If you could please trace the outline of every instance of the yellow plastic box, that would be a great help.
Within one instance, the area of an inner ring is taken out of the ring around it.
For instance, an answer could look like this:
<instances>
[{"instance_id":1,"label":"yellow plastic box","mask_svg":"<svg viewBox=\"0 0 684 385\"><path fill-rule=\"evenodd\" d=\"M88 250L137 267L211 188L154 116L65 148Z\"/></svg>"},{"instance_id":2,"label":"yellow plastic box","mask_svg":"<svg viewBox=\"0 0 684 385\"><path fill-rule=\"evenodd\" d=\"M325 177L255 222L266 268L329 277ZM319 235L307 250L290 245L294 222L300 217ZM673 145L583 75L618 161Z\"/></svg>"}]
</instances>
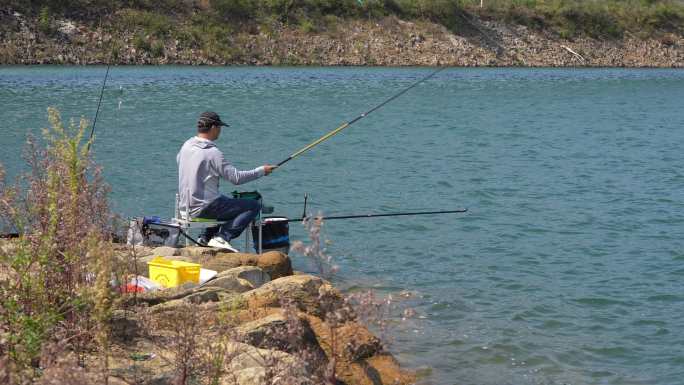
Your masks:
<instances>
[{"instance_id":1,"label":"yellow plastic box","mask_svg":"<svg viewBox=\"0 0 684 385\"><path fill-rule=\"evenodd\" d=\"M148 262L149 274L149 278L166 288L175 287L187 282L199 283L201 266L198 264L180 261L166 259L160 256L158 256Z\"/></svg>"}]
</instances>

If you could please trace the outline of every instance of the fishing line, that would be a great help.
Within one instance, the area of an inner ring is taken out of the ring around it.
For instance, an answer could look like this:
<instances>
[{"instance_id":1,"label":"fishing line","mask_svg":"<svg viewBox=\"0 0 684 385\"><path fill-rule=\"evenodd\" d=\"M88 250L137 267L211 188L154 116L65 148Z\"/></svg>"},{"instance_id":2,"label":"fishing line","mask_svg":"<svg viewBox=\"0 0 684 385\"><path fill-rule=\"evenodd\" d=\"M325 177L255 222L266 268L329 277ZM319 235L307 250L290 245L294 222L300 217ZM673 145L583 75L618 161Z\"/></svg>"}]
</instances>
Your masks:
<instances>
[{"instance_id":1,"label":"fishing line","mask_svg":"<svg viewBox=\"0 0 684 385\"><path fill-rule=\"evenodd\" d=\"M419 84L431 78L446 68L447 67L441 67L401 91L369 110L363 113L350 121L344 123L335 129L329 132L318 139L297 151L276 165L276 168L281 166L291 160L314 147L333 136L365 117L407 92Z\"/></svg>"},{"instance_id":2,"label":"fishing line","mask_svg":"<svg viewBox=\"0 0 684 385\"><path fill-rule=\"evenodd\" d=\"M104 79L101 88L97 107L92 126L87 147L87 152L89 152L93 137L97 120L99 113L103 97L104 90L106 86L107 81L111 63L111 52L110 54L110 58L108 62Z\"/></svg>"},{"instance_id":3,"label":"fishing line","mask_svg":"<svg viewBox=\"0 0 684 385\"><path fill-rule=\"evenodd\" d=\"M497 58L500 53L510 53L511 51L498 42L487 33L481 28L472 20L468 17L467 17L465 12L459 9L456 13L459 17L465 21L478 31L484 38L494 44L497 48ZM524 65L526 63L523 57L522 59L519 54L517 52L513 53L513 54L517 60L521 61Z\"/></svg>"}]
</instances>

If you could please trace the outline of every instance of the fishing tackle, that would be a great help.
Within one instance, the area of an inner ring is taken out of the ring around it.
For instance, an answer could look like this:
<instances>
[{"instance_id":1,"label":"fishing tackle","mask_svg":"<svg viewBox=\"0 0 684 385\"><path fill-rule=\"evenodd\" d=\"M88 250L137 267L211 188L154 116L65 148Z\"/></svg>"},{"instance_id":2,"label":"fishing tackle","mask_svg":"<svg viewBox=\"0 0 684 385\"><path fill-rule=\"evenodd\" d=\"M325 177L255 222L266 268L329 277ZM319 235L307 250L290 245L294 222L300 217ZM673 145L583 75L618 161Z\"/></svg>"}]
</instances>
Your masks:
<instances>
[{"instance_id":1,"label":"fishing tackle","mask_svg":"<svg viewBox=\"0 0 684 385\"><path fill-rule=\"evenodd\" d=\"M344 123L335 129L329 132L318 139L292 154L282 161L277 164L276 168L281 166L333 136L375 111L407 92L419 84L431 78L446 68L447 67L441 67L409 86L368 111L363 113L350 121Z\"/></svg>"},{"instance_id":2,"label":"fishing tackle","mask_svg":"<svg viewBox=\"0 0 684 385\"><path fill-rule=\"evenodd\" d=\"M312 217L306 217L302 219L318 219L322 220L345 219L370 218L381 217L407 216L428 215L444 214L453 213L464 213L468 211L466 207L465 209L448 210L434 211L412 212L389 213L381 214L364 214L352 215L334 216ZM292 220L292 219L288 221L303 220L299 219Z\"/></svg>"}]
</instances>

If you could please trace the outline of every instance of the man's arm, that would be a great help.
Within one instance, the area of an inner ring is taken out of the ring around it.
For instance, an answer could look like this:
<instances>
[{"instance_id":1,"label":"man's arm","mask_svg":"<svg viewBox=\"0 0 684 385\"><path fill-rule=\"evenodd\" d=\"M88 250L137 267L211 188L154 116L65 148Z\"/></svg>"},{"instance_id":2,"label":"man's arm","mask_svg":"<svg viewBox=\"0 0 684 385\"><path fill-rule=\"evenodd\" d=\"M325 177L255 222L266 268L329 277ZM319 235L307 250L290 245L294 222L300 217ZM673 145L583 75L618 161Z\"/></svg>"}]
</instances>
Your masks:
<instances>
[{"instance_id":1,"label":"man's arm","mask_svg":"<svg viewBox=\"0 0 684 385\"><path fill-rule=\"evenodd\" d=\"M236 168L227 160L221 155L218 160L219 164L216 165L220 176L233 184L238 185L246 183L257 179L267 174L264 166L258 167L252 170L241 171Z\"/></svg>"},{"instance_id":2,"label":"man's arm","mask_svg":"<svg viewBox=\"0 0 684 385\"><path fill-rule=\"evenodd\" d=\"M272 165L266 165L258 167L252 170L241 171L234 167L229 161L224 158L222 153L218 151L218 155L214 159L215 166L220 176L233 184L238 185L252 181L266 175L268 175L277 167Z\"/></svg>"}]
</instances>

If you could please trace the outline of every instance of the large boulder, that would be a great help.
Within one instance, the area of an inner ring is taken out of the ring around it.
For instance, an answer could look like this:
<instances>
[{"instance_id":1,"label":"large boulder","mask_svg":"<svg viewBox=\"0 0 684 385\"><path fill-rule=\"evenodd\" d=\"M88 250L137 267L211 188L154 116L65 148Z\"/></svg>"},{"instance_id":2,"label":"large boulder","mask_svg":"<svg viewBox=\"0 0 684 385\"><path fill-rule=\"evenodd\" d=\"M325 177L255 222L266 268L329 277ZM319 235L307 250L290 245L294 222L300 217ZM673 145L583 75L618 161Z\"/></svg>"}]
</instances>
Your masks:
<instances>
[{"instance_id":1,"label":"large boulder","mask_svg":"<svg viewBox=\"0 0 684 385\"><path fill-rule=\"evenodd\" d=\"M341 313L341 317L345 319L352 317L352 314L345 314L344 302L340 293L328 282L318 277L311 275L293 275L273 280L254 290L241 294L242 298L250 308L261 307L280 307L286 301L292 302L297 309L303 312L320 317L324 317L329 312L333 311Z\"/></svg>"},{"instance_id":2,"label":"large boulder","mask_svg":"<svg viewBox=\"0 0 684 385\"><path fill-rule=\"evenodd\" d=\"M314 385L312 379L305 362L291 354L276 350L260 349L243 343L229 343L225 350L226 364L225 369L226 375L222 377L220 385L252 385L289 384Z\"/></svg>"},{"instance_id":3,"label":"large boulder","mask_svg":"<svg viewBox=\"0 0 684 385\"><path fill-rule=\"evenodd\" d=\"M190 255L189 257L193 262L198 263L204 268L214 270L220 272L242 266L256 266L260 268L265 272L273 279L282 277L292 275L292 271L291 262L288 256L277 251L272 251L260 255L256 254L240 253L217 253L213 254L209 253L201 255Z\"/></svg>"},{"instance_id":4,"label":"large boulder","mask_svg":"<svg viewBox=\"0 0 684 385\"><path fill-rule=\"evenodd\" d=\"M319 345L315 335L309 324L307 319L303 316L294 312L288 312L281 310L265 317L243 324L237 328L237 337L240 341L260 348L275 349L291 353L299 352L312 358L310 364L323 364L327 363L326 355Z\"/></svg>"},{"instance_id":5,"label":"large boulder","mask_svg":"<svg viewBox=\"0 0 684 385\"><path fill-rule=\"evenodd\" d=\"M396 360L389 354L384 351L381 341L376 337L364 326L356 322L351 321L332 325L314 316L306 315L309 325L315 334L319 345L324 351L329 360L335 357L335 371L338 379L349 385L366 385L387 384L406 385L415 383L416 378L414 373L402 370Z\"/></svg>"},{"instance_id":6,"label":"large boulder","mask_svg":"<svg viewBox=\"0 0 684 385\"><path fill-rule=\"evenodd\" d=\"M381 352L383 348L382 342L365 327L357 322L349 321L333 327L319 318L314 316L309 315L307 318L308 323L314 332L319 344L329 357L334 354L338 359L341 359L349 363L363 360ZM334 346L336 351L332 352Z\"/></svg>"},{"instance_id":7,"label":"large boulder","mask_svg":"<svg viewBox=\"0 0 684 385\"><path fill-rule=\"evenodd\" d=\"M290 258L284 253L277 251L269 251L258 256L257 262L256 266L260 267L264 271L270 275L271 279L276 279L282 277L289 276L293 274Z\"/></svg>"}]
</instances>

